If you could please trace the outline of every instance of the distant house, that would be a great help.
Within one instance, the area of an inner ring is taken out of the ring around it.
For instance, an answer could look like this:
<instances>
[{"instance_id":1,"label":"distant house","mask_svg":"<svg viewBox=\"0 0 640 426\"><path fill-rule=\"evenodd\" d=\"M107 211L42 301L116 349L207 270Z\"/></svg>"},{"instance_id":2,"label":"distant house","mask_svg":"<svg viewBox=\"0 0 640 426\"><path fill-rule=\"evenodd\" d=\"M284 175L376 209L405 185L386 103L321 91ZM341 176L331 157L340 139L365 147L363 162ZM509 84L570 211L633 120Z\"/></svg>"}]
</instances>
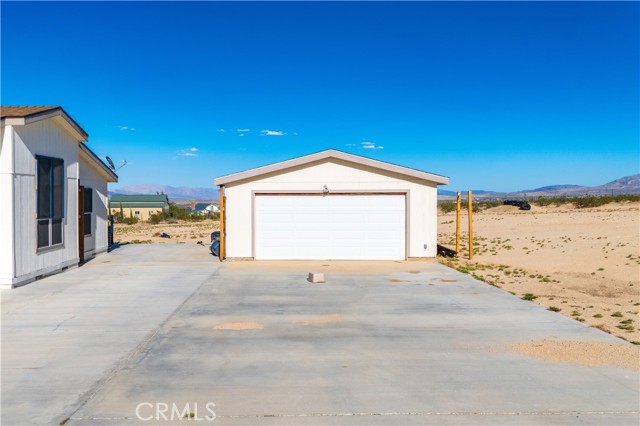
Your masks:
<instances>
[{"instance_id":1,"label":"distant house","mask_svg":"<svg viewBox=\"0 0 640 426\"><path fill-rule=\"evenodd\" d=\"M111 196L109 207L111 215L119 215L121 211L124 217L136 217L140 220L148 220L152 214L169 211L169 202L167 194L151 195L133 195L115 194Z\"/></svg>"},{"instance_id":2,"label":"distant house","mask_svg":"<svg viewBox=\"0 0 640 426\"><path fill-rule=\"evenodd\" d=\"M10 288L25 284L43 276L70 268L108 249L107 222L107 186L109 182L117 182L117 175L84 144L88 139L87 133L60 107L39 106L35 107L0 107L0 288Z\"/></svg>"},{"instance_id":3,"label":"distant house","mask_svg":"<svg viewBox=\"0 0 640 426\"><path fill-rule=\"evenodd\" d=\"M195 205L193 209L194 212L200 215L207 216L213 216L214 213L219 213L219 208L217 205L210 203L195 203Z\"/></svg>"}]
</instances>

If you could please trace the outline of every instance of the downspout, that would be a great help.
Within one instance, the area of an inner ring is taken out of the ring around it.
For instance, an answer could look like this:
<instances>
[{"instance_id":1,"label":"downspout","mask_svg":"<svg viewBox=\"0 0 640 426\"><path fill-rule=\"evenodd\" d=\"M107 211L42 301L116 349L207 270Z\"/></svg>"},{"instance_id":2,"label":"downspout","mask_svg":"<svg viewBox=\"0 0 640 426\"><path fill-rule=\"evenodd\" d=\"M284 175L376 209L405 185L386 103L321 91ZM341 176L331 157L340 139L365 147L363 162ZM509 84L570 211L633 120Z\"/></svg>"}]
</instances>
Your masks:
<instances>
[{"instance_id":1,"label":"downspout","mask_svg":"<svg viewBox=\"0 0 640 426\"><path fill-rule=\"evenodd\" d=\"M220 238L219 257L220 261L224 261L226 257L226 197L224 194L224 186L220 184L220 193L219 197L220 207Z\"/></svg>"}]
</instances>

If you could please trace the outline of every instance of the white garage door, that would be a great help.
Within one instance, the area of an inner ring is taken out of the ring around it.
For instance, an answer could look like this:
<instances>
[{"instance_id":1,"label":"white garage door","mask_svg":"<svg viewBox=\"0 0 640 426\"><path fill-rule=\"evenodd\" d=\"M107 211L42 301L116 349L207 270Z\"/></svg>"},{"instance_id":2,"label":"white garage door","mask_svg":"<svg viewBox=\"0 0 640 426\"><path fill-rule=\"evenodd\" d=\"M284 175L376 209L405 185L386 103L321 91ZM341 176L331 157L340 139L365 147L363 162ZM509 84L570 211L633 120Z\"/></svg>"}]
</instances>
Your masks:
<instances>
[{"instance_id":1,"label":"white garage door","mask_svg":"<svg viewBox=\"0 0 640 426\"><path fill-rule=\"evenodd\" d=\"M405 195L346 195L308 196L257 195L255 201L255 258L263 260L287 259L294 260L316 259L323 260L337 259L366 260L405 260Z\"/></svg>"}]
</instances>

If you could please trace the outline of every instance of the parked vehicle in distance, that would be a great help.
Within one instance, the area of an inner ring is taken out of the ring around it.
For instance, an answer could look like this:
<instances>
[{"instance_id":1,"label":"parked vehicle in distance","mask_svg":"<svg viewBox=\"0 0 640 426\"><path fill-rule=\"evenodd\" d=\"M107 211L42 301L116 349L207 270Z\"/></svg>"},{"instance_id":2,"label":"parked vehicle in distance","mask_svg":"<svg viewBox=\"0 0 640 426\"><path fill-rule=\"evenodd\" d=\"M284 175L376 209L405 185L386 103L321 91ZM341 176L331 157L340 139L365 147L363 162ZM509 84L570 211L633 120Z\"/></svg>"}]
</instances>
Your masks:
<instances>
[{"instance_id":1,"label":"parked vehicle in distance","mask_svg":"<svg viewBox=\"0 0 640 426\"><path fill-rule=\"evenodd\" d=\"M505 200L503 205L510 205L519 207L520 210L524 210L526 211L531 210L531 206L528 202L520 200Z\"/></svg>"}]
</instances>

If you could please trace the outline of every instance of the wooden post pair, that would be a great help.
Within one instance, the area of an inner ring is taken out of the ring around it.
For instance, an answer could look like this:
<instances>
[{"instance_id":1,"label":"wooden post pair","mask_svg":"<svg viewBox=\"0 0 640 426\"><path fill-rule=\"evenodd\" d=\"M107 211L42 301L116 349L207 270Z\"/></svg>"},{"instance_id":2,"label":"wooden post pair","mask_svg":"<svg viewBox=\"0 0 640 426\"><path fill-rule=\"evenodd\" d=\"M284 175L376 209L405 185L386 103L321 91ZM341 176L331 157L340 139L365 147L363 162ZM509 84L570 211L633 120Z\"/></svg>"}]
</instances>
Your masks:
<instances>
[{"instance_id":1,"label":"wooden post pair","mask_svg":"<svg viewBox=\"0 0 640 426\"><path fill-rule=\"evenodd\" d=\"M469 260L473 259L473 238L472 215L472 191L468 191L468 215L469 237ZM461 202L461 193L457 191L456 221L456 253L459 254L460 252L460 224Z\"/></svg>"}]
</instances>

